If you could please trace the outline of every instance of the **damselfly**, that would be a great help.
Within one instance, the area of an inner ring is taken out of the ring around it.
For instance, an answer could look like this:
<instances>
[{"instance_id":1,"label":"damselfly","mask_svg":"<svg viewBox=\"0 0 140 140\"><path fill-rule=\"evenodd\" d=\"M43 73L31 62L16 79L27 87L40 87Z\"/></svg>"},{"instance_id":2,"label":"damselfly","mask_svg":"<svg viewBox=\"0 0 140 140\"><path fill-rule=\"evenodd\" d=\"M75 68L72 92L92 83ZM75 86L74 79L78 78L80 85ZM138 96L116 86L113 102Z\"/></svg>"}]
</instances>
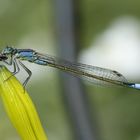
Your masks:
<instances>
[{"instance_id":1,"label":"damselfly","mask_svg":"<svg viewBox=\"0 0 140 140\"><path fill-rule=\"evenodd\" d=\"M53 67L72 74L76 76L81 77L96 84L107 85L116 85L120 86L129 87L137 89L140 89L140 84L132 83L128 82L126 78L123 75L116 71L108 69L98 67L85 64L77 63L70 62L65 60L59 59L55 57L48 55L39 53L31 49L17 49L9 46L2 50L2 51L0 54L0 61L2 61L9 65L13 65L14 69L13 75L14 75L20 71L19 64L20 64L23 69L27 72L29 76L26 79L23 84L25 86L29 80L32 74L32 73L22 62L23 60L26 61L37 64L42 65Z\"/></svg>"}]
</instances>

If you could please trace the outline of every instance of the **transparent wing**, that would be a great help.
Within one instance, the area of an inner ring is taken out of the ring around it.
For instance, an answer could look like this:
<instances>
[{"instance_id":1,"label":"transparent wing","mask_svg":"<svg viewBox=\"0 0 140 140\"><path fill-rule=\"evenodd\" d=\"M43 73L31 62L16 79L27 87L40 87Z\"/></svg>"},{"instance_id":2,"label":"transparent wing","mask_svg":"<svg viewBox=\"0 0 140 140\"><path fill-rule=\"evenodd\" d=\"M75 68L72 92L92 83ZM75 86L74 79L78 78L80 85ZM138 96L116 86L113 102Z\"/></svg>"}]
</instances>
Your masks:
<instances>
[{"instance_id":1,"label":"transparent wing","mask_svg":"<svg viewBox=\"0 0 140 140\"><path fill-rule=\"evenodd\" d=\"M116 71L107 69L94 66L78 63L74 63L64 60L58 59L58 58L47 55L43 55L38 53L35 55L37 55L39 60L42 61L46 62L46 64L52 67L58 68L59 69L70 73L76 76L83 78L96 84L105 85L118 85L123 86L125 82L126 84L127 82L127 81L125 77L123 75Z\"/></svg>"}]
</instances>

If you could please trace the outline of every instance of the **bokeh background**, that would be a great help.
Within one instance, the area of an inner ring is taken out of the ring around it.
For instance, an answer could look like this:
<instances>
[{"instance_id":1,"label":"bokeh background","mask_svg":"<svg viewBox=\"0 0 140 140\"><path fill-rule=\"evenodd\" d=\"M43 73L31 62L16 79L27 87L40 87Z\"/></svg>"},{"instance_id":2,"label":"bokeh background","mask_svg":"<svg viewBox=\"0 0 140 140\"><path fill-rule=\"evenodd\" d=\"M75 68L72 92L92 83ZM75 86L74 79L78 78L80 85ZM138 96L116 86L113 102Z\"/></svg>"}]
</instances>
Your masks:
<instances>
[{"instance_id":1,"label":"bokeh background","mask_svg":"<svg viewBox=\"0 0 140 140\"><path fill-rule=\"evenodd\" d=\"M127 77L128 80L132 82L140 82L140 67L139 63L140 57L140 2L136 0L131 1L127 0L119 0L115 1L107 0L79 0L75 1L69 0L56 0L52 1L46 0L35 1L31 0L0 0L0 48L2 49L7 45L13 46L17 48L27 48L34 49L38 51L65 59L117 70ZM48 136L49 140L140 140L140 91L128 88L108 87L102 87L94 85L91 83L85 82L63 73L58 70L25 62L26 66L32 71L33 75L26 88L28 91L37 109L44 128ZM20 139L16 131L13 127L6 114L1 101L0 104L0 139L5 140L18 140ZM16 75L22 83L28 75L21 69L20 73Z\"/></svg>"}]
</instances>

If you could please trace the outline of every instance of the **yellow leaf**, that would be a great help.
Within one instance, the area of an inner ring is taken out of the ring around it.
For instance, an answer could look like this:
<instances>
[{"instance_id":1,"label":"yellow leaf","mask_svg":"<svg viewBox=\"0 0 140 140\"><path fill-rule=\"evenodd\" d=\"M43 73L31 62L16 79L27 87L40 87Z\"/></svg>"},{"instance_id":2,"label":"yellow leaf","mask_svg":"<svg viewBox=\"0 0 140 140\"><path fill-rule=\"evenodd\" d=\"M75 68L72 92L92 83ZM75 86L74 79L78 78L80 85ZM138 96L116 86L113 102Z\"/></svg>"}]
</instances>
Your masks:
<instances>
[{"instance_id":1,"label":"yellow leaf","mask_svg":"<svg viewBox=\"0 0 140 140\"><path fill-rule=\"evenodd\" d=\"M15 76L11 76L12 74L13 73L9 72L7 68L3 66L0 66L0 96L1 96L7 113L11 121L18 132L20 136L23 140L47 140L47 136L46 136L44 131L37 113L34 105L26 91L20 83L16 78Z\"/></svg>"}]
</instances>

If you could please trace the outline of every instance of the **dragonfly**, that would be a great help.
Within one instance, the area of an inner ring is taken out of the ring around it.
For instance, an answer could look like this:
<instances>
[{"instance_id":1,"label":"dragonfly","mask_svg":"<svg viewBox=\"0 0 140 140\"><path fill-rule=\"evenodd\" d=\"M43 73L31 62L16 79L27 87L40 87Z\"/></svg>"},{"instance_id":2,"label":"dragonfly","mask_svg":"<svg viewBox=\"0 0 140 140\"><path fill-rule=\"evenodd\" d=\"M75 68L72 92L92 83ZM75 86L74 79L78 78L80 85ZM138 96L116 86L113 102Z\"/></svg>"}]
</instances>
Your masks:
<instances>
[{"instance_id":1,"label":"dragonfly","mask_svg":"<svg viewBox=\"0 0 140 140\"><path fill-rule=\"evenodd\" d=\"M26 79L23 84L24 86L25 87L31 77L32 73L24 64L23 61L26 61L40 65L53 67L63 71L71 74L78 77L83 78L95 84L102 85L117 86L128 87L136 89L140 89L140 84L128 82L128 81L121 73L117 72L117 71L90 65L80 63L76 63L54 57L47 54L43 54L31 49L18 49L10 46L6 46L0 53L0 61L1 61L9 65L12 65L14 70L13 73L13 75L17 74L20 70L19 64L28 74L28 76Z\"/></svg>"}]
</instances>

